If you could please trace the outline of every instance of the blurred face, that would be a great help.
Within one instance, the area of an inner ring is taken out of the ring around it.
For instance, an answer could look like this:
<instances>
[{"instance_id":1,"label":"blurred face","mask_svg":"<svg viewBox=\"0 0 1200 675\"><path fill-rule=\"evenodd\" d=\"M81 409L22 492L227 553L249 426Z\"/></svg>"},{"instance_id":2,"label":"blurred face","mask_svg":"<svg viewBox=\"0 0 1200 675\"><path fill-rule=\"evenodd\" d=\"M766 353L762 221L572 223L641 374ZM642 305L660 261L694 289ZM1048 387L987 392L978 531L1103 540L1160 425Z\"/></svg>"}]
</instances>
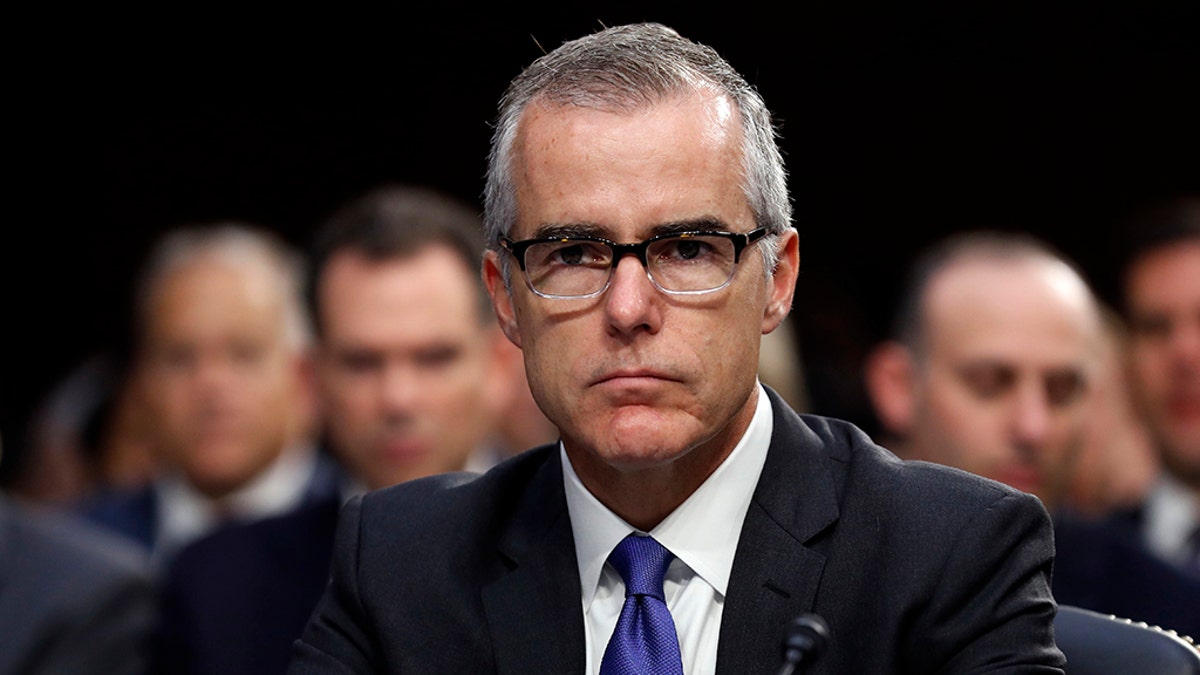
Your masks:
<instances>
[{"instance_id":1,"label":"blurred face","mask_svg":"<svg viewBox=\"0 0 1200 675\"><path fill-rule=\"evenodd\" d=\"M1146 420L1161 450L1164 461L1183 481L1200 488L1200 240L1161 247L1144 255L1131 269L1126 280L1126 300L1129 311L1131 362L1136 393Z\"/></svg>"},{"instance_id":2,"label":"blurred face","mask_svg":"<svg viewBox=\"0 0 1200 675\"><path fill-rule=\"evenodd\" d=\"M1052 509L1059 498L1083 436L1087 408L1083 396L1097 344L1098 321L1082 284L1064 267L1041 261L992 262L975 260L955 263L934 277L925 295L926 361L918 364L917 391L910 443L914 457L955 466L1036 494Z\"/></svg>"},{"instance_id":3,"label":"blurred face","mask_svg":"<svg viewBox=\"0 0 1200 675\"><path fill-rule=\"evenodd\" d=\"M196 487L213 498L244 486L277 457L298 428L304 398L301 356L288 342L283 296L271 273L245 265L235 266L212 259L200 259L175 270L162 280L149 304L139 376L142 393L157 444L168 463L179 466Z\"/></svg>"},{"instance_id":4,"label":"blurred face","mask_svg":"<svg viewBox=\"0 0 1200 675\"><path fill-rule=\"evenodd\" d=\"M780 322L790 306L795 277L790 254L774 279L768 282L759 245L745 249L729 286L704 295L667 295L652 286L640 261L632 255L619 259L608 289L597 297L582 299L547 299L532 294L515 262L510 290L500 282L498 253L488 253L484 270L502 326L511 339L523 349L529 385L540 407L559 429L576 472L593 493L614 474L675 466L691 478L704 477L728 454L753 416L760 339ZM711 229L747 232L757 227L740 186L740 130L735 111L725 99L709 95L664 102L629 114L533 105L524 114L514 158L519 217L509 236L515 240L559 233L591 234L622 243L638 242L664 230ZM794 233L787 233L784 248L794 253Z\"/></svg>"},{"instance_id":5,"label":"blurred face","mask_svg":"<svg viewBox=\"0 0 1200 675\"><path fill-rule=\"evenodd\" d=\"M434 245L410 258L373 261L352 250L338 253L330 260L319 286L322 335L319 351L318 380L323 401L327 431L337 453L372 489L427 475L462 469L470 453L480 446L489 428L487 384L492 381L491 333L480 317L477 278L451 249Z\"/></svg>"}]
</instances>

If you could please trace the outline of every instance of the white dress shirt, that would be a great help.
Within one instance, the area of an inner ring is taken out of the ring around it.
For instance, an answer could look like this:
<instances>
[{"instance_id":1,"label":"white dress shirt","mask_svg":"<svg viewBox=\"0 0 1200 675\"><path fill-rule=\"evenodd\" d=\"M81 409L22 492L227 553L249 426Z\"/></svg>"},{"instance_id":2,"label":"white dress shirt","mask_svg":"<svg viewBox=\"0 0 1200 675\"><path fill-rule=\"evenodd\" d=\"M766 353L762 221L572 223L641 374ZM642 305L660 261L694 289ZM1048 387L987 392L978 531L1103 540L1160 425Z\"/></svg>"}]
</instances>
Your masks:
<instances>
[{"instance_id":1,"label":"white dress shirt","mask_svg":"<svg viewBox=\"0 0 1200 675\"><path fill-rule=\"evenodd\" d=\"M227 496L221 503L228 509L225 517L246 521L281 514L300 504L316 472L318 461L316 448L306 444L284 450L276 460L245 486ZM166 475L154 485L158 497L157 529L152 557L161 562L180 548L213 531L223 520L215 502L191 486L182 475L173 472Z\"/></svg>"},{"instance_id":2,"label":"white dress shirt","mask_svg":"<svg viewBox=\"0 0 1200 675\"><path fill-rule=\"evenodd\" d=\"M1200 502L1192 491L1168 473L1164 471L1148 495L1146 500L1144 534L1147 546L1160 556L1173 563L1182 565L1190 552L1189 538L1200 524Z\"/></svg>"},{"instance_id":3,"label":"white dress shirt","mask_svg":"<svg viewBox=\"0 0 1200 675\"><path fill-rule=\"evenodd\" d=\"M748 428L729 456L691 496L649 533L675 555L664 580L664 595L679 634L683 671L691 675L715 674L717 648L723 604L742 525L764 464L773 431L773 414L765 390L759 384L756 410ZM574 537L582 590L582 610L585 618L586 672L596 674L624 602L624 583L618 574L606 561L613 548L631 532L639 531L604 506L583 486L560 443L566 499Z\"/></svg>"}]
</instances>

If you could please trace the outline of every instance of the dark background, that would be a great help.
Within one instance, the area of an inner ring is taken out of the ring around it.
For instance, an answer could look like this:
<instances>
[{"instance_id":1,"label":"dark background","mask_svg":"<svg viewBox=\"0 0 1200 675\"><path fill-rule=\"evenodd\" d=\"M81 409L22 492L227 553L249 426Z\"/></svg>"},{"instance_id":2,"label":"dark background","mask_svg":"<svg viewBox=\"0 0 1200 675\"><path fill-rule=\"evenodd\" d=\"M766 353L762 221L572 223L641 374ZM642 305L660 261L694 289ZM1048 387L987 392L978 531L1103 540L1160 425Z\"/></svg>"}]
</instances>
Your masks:
<instances>
[{"instance_id":1,"label":"dark background","mask_svg":"<svg viewBox=\"0 0 1200 675\"><path fill-rule=\"evenodd\" d=\"M132 275L152 238L171 225L217 219L240 219L270 227L303 246L312 227L342 202L383 181L404 181L435 186L478 204L495 104L509 79L543 51L606 24L659 20L717 49L759 89L778 118L801 239L802 266L795 311L815 411L872 424L857 386L858 357L884 327L903 268L917 250L942 235L972 226L1033 231L1074 258L1105 297L1112 295L1111 231L1127 212L1160 196L1200 190L1198 3L963 3L930 5L811 2L765 8L742 2L718 10L604 3L570 11L460 9L452 4L268 10L222 9L212 4L172 5L171 15L103 13L15 21L10 30L23 40L8 68L7 98L11 212L1 242L3 348L0 352L0 428L8 455L20 454L23 422L50 386L93 352L122 344Z\"/></svg>"}]
</instances>

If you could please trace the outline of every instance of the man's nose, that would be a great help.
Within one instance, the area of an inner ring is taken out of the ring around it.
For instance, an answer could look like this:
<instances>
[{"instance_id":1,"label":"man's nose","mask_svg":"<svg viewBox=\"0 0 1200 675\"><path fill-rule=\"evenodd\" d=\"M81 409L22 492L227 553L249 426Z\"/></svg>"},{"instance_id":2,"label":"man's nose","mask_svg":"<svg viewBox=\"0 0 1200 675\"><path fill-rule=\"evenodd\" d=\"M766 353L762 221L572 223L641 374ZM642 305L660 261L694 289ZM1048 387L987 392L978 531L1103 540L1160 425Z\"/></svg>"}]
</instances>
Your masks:
<instances>
[{"instance_id":1,"label":"man's nose","mask_svg":"<svg viewBox=\"0 0 1200 675\"><path fill-rule=\"evenodd\" d=\"M608 323L612 330L619 334L630 335L643 330L650 333L656 333L661 326L661 306L662 294L653 286L641 261L634 255L625 255L617 261L604 299L604 309Z\"/></svg>"},{"instance_id":2,"label":"man's nose","mask_svg":"<svg viewBox=\"0 0 1200 675\"><path fill-rule=\"evenodd\" d=\"M419 384L412 369L401 364L388 364L383 370L380 380L380 400L383 407L390 411L401 411L410 409L419 394Z\"/></svg>"},{"instance_id":3,"label":"man's nose","mask_svg":"<svg viewBox=\"0 0 1200 675\"><path fill-rule=\"evenodd\" d=\"M1012 422L1012 433L1017 443L1023 447L1040 447L1045 441L1050 429L1053 415L1047 396L1040 386L1030 384L1020 389L1014 403Z\"/></svg>"}]
</instances>

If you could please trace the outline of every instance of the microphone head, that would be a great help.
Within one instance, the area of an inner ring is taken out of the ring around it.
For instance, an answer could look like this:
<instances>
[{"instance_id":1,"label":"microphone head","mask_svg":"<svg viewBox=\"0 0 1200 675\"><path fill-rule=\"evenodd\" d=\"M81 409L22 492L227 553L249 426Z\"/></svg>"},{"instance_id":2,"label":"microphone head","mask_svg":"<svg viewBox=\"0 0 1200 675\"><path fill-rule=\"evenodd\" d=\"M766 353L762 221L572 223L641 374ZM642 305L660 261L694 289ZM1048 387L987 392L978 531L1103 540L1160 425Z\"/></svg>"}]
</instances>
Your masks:
<instances>
[{"instance_id":1,"label":"microphone head","mask_svg":"<svg viewBox=\"0 0 1200 675\"><path fill-rule=\"evenodd\" d=\"M793 620L789 625L783 643L784 658L787 663L797 664L802 661L809 662L816 660L827 649L829 638L829 630L825 621L819 616L815 614L804 614Z\"/></svg>"}]
</instances>

